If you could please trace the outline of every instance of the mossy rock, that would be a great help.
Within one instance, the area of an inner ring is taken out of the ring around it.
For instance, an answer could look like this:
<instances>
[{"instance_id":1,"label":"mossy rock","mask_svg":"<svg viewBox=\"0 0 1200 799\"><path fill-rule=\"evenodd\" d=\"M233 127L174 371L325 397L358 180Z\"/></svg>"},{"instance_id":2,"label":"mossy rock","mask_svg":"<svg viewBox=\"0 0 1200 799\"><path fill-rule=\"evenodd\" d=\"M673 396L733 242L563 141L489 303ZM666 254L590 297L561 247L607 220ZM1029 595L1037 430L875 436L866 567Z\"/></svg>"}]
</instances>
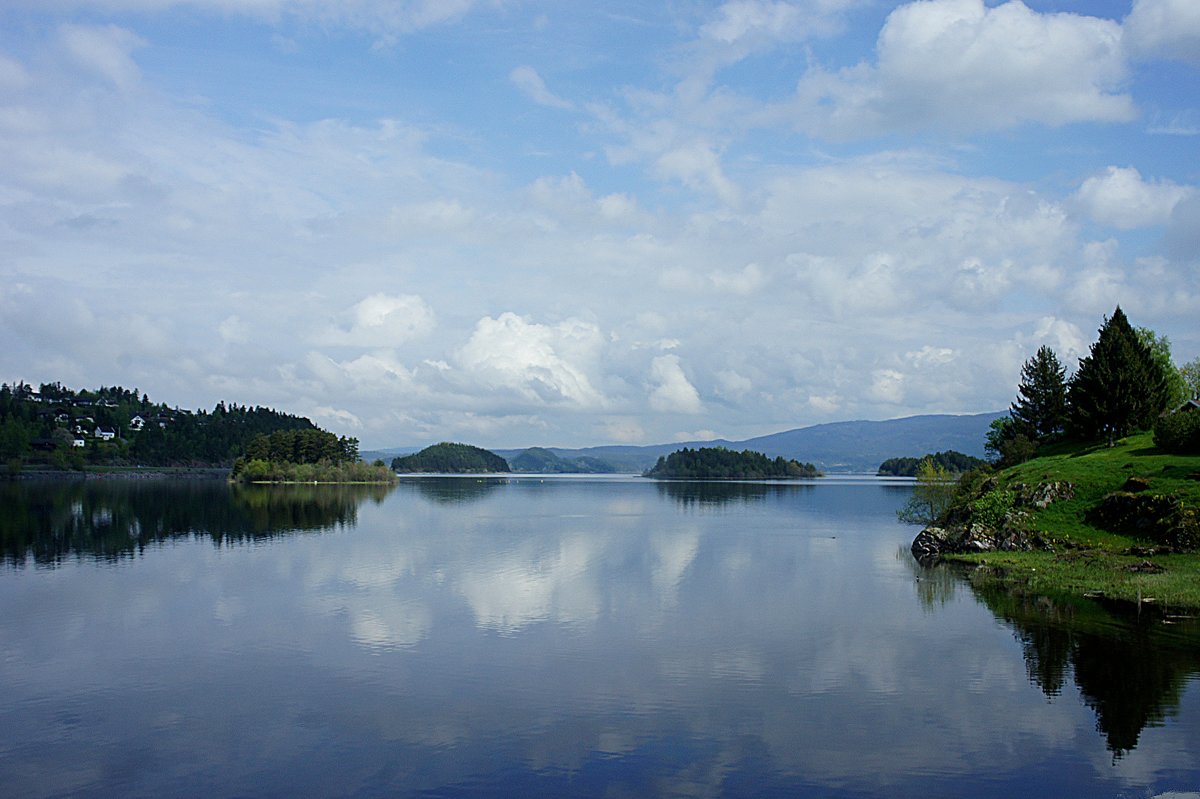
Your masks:
<instances>
[{"instance_id":1,"label":"mossy rock","mask_svg":"<svg viewBox=\"0 0 1200 799\"><path fill-rule=\"evenodd\" d=\"M1135 493L1128 491L1118 491L1109 494L1085 516L1088 522L1105 530L1146 540L1180 551L1192 551L1200 547L1200 520L1195 509L1185 507L1178 497L1161 494Z\"/></svg>"}]
</instances>

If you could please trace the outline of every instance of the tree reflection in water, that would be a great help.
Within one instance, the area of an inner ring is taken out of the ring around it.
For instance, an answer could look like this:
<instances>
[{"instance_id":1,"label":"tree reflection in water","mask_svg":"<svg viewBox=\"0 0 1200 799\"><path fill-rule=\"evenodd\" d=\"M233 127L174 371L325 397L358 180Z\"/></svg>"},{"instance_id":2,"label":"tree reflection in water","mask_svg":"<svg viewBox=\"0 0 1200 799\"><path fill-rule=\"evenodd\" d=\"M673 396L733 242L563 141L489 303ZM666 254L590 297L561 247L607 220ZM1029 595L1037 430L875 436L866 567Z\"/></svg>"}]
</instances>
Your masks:
<instances>
[{"instance_id":1,"label":"tree reflection in water","mask_svg":"<svg viewBox=\"0 0 1200 799\"><path fill-rule=\"evenodd\" d=\"M217 545L267 539L282 535L330 530L354 525L359 505L369 499L380 503L392 487L379 485L323 485L231 486L218 479L190 480L127 480L105 481L81 480L9 483L0 485L0 555L7 566L22 566L31 561L40 566L53 566L69 558L86 557L102 560L117 560L141 554L145 547L177 537L210 537Z\"/></svg>"},{"instance_id":2,"label":"tree reflection in water","mask_svg":"<svg viewBox=\"0 0 1200 799\"><path fill-rule=\"evenodd\" d=\"M1166 624L1161 612L1071 597L1031 596L993 584L972 584L964 572L943 566L926 569L917 566L918 593L926 607L953 593L945 586L948 579L970 586L971 591L996 617L1012 629L1022 648L1030 681L1051 698L1059 696L1072 678L1085 704L1095 713L1097 730L1105 736L1107 747L1117 759L1135 749L1144 728L1159 726L1177 714L1183 691L1189 679L1200 673L1200 619L1179 617Z\"/></svg>"},{"instance_id":3,"label":"tree reflection in water","mask_svg":"<svg viewBox=\"0 0 1200 799\"><path fill-rule=\"evenodd\" d=\"M670 497L682 506L689 507L719 506L731 503L748 503L760 501L781 494L814 490L810 484L721 481L655 481L659 493Z\"/></svg>"},{"instance_id":4,"label":"tree reflection in water","mask_svg":"<svg viewBox=\"0 0 1200 799\"><path fill-rule=\"evenodd\" d=\"M400 477L400 485L405 488L414 487L424 497L440 504L451 505L469 503L483 498L499 487L512 481L512 478L491 476L472 476L468 475L448 477L434 476L406 476Z\"/></svg>"}]
</instances>

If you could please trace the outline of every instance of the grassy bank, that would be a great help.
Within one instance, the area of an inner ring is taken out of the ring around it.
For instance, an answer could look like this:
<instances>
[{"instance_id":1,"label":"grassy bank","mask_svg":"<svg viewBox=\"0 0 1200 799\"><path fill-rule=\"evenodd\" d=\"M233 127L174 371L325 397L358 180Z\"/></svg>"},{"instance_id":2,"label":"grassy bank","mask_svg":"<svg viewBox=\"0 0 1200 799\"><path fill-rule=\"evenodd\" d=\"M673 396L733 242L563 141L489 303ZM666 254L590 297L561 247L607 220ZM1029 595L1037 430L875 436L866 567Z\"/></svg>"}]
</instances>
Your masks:
<instances>
[{"instance_id":1,"label":"grassy bank","mask_svg":"<svg viewBox=\"0 0 1200 799\"><path fill-rule=\"evenodd\" d=\"M1176 497L1194 521L1200 505L1200 456L1170 455L1157 450L1149 433L1131 436L1111 448L1100 446L1081 448L1062 445L1033 460L996 474L998 493L1017 484L1034 485L1050 481L1066 481L1075 485L1074 497L1032 512L1031 525L1052 546L1052 551L1004 552L946 556L946 560L978 566L972 573L972 580L998 582L1010 587L1036 593L1100 596L1120 600L1154 602L1167 607L1200 610L1200 554L1165 554L1151 541L1125 530L1105 530L1090 522L1088 516L1106 496L1129 485L1130 477L1141 479L1140 492Z\"/></svg>"}]
</instances>

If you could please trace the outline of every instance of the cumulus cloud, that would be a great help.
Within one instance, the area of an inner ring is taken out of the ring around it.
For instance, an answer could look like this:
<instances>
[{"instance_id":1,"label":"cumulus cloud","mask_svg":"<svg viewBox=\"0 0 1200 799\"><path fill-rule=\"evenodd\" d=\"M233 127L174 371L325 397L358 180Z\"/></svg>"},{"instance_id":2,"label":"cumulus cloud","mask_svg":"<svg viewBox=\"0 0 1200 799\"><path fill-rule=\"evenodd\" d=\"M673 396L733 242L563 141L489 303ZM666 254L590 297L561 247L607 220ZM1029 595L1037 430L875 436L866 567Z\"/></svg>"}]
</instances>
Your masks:
<instances>
[{"instance_id":1,"label":"cumulus cloud","mask_svg":"<svg viewBox=\"0 0 1200 799\"><path fill-rule=\"evenodd\" d=\"M577 320L567 320L556 325L538 324L508 311L496 318L487 317L479 320L469 340L458 352L458 363L474 380L493 388L507 390L534 404L567 405L583 408L601 408L607 404L606 398L595 388L589 374L604 339L596 325Z\"/></svg>"},{"instance_id":2,"label":"cumulus cloud","mask_svg":"<svg viewBox=\"0 0 1200 799\"><path fill-rule=\"evenodd\" d=\"M332 326L318 336L318 343L326 345L368 348L393 348L413 339L427 334L435 327L435 316L432 309L419 297L414 295L392 295L377 293L364 298L345 312L340 325Z\"/></svg>"},{"instance_id":3,"label":"cumulus cloud","mask_svg":"<svg viewBox=\"0 0 1200 799\"><path fill-rule=\"evenodd\" d=\"M704 409L698 392L684 373L679 356L671 354L656 357L651 361L650 378L653 386L649 398L651 407L658 412L700 414Z\"/></svg>"},{"instance_id":4,"label":"cumulus cloud","mask_svg":"<svg viewBox=\"0 0 1200 799\"><path fill-rule=\"evenodd\" d=\"M1136 56L1147 59L1172 58L1200 65L1200 5L1192 0L1134 0L1131 14L1124 20L1125 38L1130 49Z\"/></svg>"},{"instance_id":5,"label":"cumulus cloud","mask_svg":"<svg viewBox=\"0 0 1200 799\"><path fill-rule=\"evenodd\" d=\"M1077 193L1076 198L1088 214L1097 222L1124 230L1165 224L1169 221L1174 208L1183 200L1195 194L1194 188L1177 185L1169 181L1145 181L1137 169L1111 166L1102 174L1093 176L1084 181Z\"/></svg>"},{"instance_id":6,"label":"cumulus cloud","mask_svg":"<svg viewBox=\"0 0 1200 799\"><path fill-rule=\"evenodd\" d=\"M890 131L941 129L972 131L1008 128L1027 121L1058 125L1081 121L1128 121L1136 115L1131 97L1122 91L1127 71L1117 22L1065 13L1039 14L1016 0L989 9L982 0L925 0L902 6L891 13L877 40L875 65L862 64L832 74L816 68L802 78L798 87L802 128L828 135L852 137Z\"/></svg>"},{"instance_id":7,"label":"cumulus cloud","mask_svg":"<svg viewBox=\"0 0 1200 799\"><path fill-rule=\"evenodd\" d=\"M532 66L524 65L512 70L509 77L513 84L523 93L535 102L548 107L563 109L569 109L573 107L569 101L559 97L549 90L539 73Z\"/></svg>"}]
</instances>

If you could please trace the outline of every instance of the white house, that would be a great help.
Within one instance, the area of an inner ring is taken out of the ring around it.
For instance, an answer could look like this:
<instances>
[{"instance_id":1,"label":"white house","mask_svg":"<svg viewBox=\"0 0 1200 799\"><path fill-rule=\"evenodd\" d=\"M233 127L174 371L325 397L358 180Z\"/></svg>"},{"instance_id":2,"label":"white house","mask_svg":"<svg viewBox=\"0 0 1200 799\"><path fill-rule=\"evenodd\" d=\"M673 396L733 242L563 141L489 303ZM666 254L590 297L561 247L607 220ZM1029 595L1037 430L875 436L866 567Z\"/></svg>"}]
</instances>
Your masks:
<instances>
[{"instance_id":1,"label":"white house","mask_svg":"<svg viewBox=\"0 0 1200 799\"><path fill-rule=\"evenodd\" d=\"M144 427L147 421L142 415L134 415L131 419L129 425L130 429L134 431L141 431Z\"/></svg>"},{"instance_id":2,"label":"white house","mask_svg":"<svg viewBox=\"0 0 1200 799\"><path fill-rule=\"evenodd\" d=\"M116 438L116 432L111 429L97 426L94 435L98 438L105 441L110 441Z\"/></svg>"}]
</instances>

